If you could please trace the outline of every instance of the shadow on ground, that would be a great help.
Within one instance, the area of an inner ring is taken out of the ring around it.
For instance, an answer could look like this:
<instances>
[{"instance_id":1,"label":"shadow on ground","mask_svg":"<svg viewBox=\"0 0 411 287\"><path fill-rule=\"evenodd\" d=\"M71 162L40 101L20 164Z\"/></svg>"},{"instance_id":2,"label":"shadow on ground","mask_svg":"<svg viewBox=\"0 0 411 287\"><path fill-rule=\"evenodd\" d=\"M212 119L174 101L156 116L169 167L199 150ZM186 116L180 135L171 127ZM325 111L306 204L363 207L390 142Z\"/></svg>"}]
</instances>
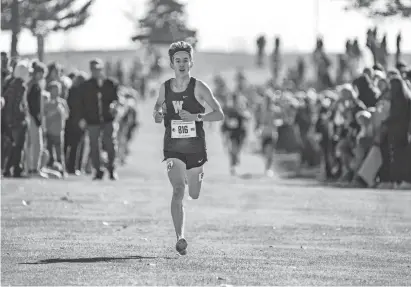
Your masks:
<instances>
[{"instance_id":1,"label":"shadow on ground","mask_svg":"<svg viewBox=\"0 0 411 287\"><path fill-rule=\"evenodd\" d=\"M135 260L156 259L177 259L174 257L154 257L134 256L128 256L124 257L102 257L80 258L59 258L40 260L36 262L20 263L19 264L29 265L44 264L65 263L87 263L108 262L122 260Z\"/></svg>"}]
</instances>

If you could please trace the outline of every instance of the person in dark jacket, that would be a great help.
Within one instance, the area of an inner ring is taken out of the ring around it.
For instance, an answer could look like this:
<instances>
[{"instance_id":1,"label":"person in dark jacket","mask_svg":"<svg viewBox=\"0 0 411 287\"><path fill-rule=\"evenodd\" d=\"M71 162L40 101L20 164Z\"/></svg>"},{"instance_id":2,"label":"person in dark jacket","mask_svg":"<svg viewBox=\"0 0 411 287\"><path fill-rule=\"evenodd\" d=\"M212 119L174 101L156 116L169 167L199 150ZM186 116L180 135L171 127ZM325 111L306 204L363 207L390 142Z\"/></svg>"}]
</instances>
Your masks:
<instances>
[{"instance_id":1,"label":"person in dark jacket","mask_svg":"<svg viewBox=\"0 0 411 287\"><path fill-rule=\"evenodd\" d=\"M409 161L406 155L408 143L408 136L411 114L411 93L406 84L400 77L395 77L390 80L391 94L391 98L390 115L388 121L388 139L391 151L390 177L393 182L398 184L411 181L408 175L407 166L409 165Z\"/></svg>"},{"instance_id":2,"label":"person in dark jacket","mask_svg":"<svg viewBox=\"0 0 411 287\"><path fill-rule=\"evenodd\" d=\"M369 76L367 72L370 69L366 70L363 74L353 81L353 86L357 89L358 93L358 97L360 101L361 101L365 104L367 108L371 107L375 107L375 106L377 102L378 90L373 85L372 81L372 77Z\"/></svg>"},{"instance_id":3,"label":"person in dark jacket","mask_svg":"<svg viewBox=\"0 0 411 287\"><path fill-rule=\"evenodd\" d=\"M100 180L104 177L104 172L101 166L101 160L100 141L102 141L102 145L108 156L108 163L107 167L111 180L116 180L117 176L114 165L116 154L116 129L114 123L115 113L119 98L118 95L118 84L109 78L104 77L103 72L103 62L99 59L93 59L90 63L91 78L83 83L81 87L81 119L79 122L80 127L83 128L87 125L88 133L90 140L90 150L93 166L96 173L94 179Z\"/></svg>"},{"instance_id":4,"label":"person in dark jacket","mask_svg":"<svg viewBox=\"0 0 411 287\"><path fill-rule=\"evenodd\" d=\"M29 160L28 163L29 173L32 175L43 175L40 171L41 163L41 152L43 149L43 131L44 126L43 113L43 92L42 81L44 81L44 77L47 72L47 67L42 63L39 62L34 64L32 77L28 85L28 90L27 99L29 115L29 122L28 129L29 135L28 156Z\"/></svg>"},{"instance_id":5,"label":"person in dark jacket","mask_svg":"<svg viewBox=\"0 0 411 287\"><path fill-rule=\"evenodd\" d=\"M9 59L7 53L3 52L1 52L1 83L2 87L5 82L6 78L11 74L11 72L9 64Z\"/></svg>"},{"instance_id":6,"label":"person in dark jacket","mask_svg":"<svg viewBox=\"0 0 411 287\"><path fill-rule=\"evenodd\" d=\"M86 80L88 76L83 72L79 72L75 77L73 82L73 86L69 89L67 101L68 106L69 110L69 116L66 123L65 130L65 153L67 156L67 162L66 164L68 174L74 174L79 175L81 171L81 157L83 153L84 137L84 130L79 126L79 122L82 117L81 111L82 99L81 86Z\"/></svg>"},{"instance_id":7,"label":"person in dark jacket","mask_svg":"<svg viewBox=\"0 0 411 287\"><path fill-rule=\"evenodd\" d=\"M2 115L7 132L5 133L11 138L9 148L5 149L6 156L9 152L9 157L5 161L5 166L3 174L6 178L12 175L15 177L22 177L23 175L22 155L26 138L27 128L26 114L27 110L26 94L27 90L26 83L29 79L30 65L27 61L21 61L16 66L13 72L13 78L4 93L5 104Z\"/></svg>"},{"instance_id":8,"label":"person in dark jacket","mask_svg":"<svg viewBox=\"0 0 411 287\"><path fill-rule=\"evenodd\" d=\"M11 69L9 63L9 59L7 53L3 52L1 52L1 105L1 110L3 110L5 103L4 93L6 89L6 83L8 79L11 74ZM1 169L2 171L4 167L6 150L5 151L6 146L8 146L10 138L6 135L7 127L5 126L5 122L3 118L3 114L2 112L1 119Z\"/></svg>"}]
</instances>

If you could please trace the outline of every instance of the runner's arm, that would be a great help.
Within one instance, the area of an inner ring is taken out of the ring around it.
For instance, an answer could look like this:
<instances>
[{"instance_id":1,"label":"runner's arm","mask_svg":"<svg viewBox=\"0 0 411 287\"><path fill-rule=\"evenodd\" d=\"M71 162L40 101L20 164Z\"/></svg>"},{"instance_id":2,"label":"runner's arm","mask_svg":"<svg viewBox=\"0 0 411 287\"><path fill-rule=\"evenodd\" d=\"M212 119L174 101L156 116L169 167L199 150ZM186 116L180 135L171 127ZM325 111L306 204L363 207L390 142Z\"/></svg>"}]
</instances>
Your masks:
<instances>
[{"instance_id":1,"label":"runner's arm","mask_svg":"<svg viewBox=\"0 0 411 287\"><path fill-rule=\"evenodd\" d=\"M164 83L162 84L161 84L158 98L157 99L154 107L154 111L156 112L160 111L161 108L165 101L165 87Z\"/></svg>"},{"instance_id":2,"label":"runner's arm","mask_svg":"<svg viewBox=\"0 0 411 287\"><path fill-rule=\"evenodd\" d=\"M203 115L203 121L220 121L224 120L224 113L222 110L221 106L217 100L214 96L211 90L206 84L199 80L198 79L196 86L196 90L199 94L200 96L207 104L212 110L211 112Z\"/></svg>"},{"instance_id":3,"label":"runner's arm","mask_svg":"<svg viewBox=\"0 0 411 287\"><path fill-rule=\"evenodd\" d=\"M255 131L259 130L259 129L261 125L261 111L262 109L261 104L262 103L258 104L255 110L254 114L255 122L255 127L254 129Z\"/></svg>"},{"instance_id":4,"label":"runner's arm","mask_svg":"<svg viewBox=\"0 0 411 287\"><path fill-rule=\"evenodd\" d=\"M165 94L166 94L165 89L164 82L160 87L160 91L156 102L154 106L153 115L154 118L156 118L161 111L164 115L164 111L162 111L162 108L164 103L166 99Z\"/></svg>"}]
</instances>

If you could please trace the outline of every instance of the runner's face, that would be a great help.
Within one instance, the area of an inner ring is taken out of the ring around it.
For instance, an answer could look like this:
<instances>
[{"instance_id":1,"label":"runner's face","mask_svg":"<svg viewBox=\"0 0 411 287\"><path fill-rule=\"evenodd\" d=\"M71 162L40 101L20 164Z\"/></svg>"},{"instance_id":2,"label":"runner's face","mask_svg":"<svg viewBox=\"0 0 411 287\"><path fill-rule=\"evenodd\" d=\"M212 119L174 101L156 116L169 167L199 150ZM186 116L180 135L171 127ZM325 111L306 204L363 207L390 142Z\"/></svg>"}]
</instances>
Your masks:
<instances>
[{"instance_id":1,"label":"runner's face","mask_svg":"<svg viewBox=\"0 0 411 287\"><path fill-rule=\"evenodd\" d=\"M176 53L175 53L173 57L173 61L171 64L171 68L175 71L176 75L182 75L180 76L186 75L189 73L190 69L192 66L192 61L190 56L187 52L181 51Z\"/></svg>"}]
</instances>

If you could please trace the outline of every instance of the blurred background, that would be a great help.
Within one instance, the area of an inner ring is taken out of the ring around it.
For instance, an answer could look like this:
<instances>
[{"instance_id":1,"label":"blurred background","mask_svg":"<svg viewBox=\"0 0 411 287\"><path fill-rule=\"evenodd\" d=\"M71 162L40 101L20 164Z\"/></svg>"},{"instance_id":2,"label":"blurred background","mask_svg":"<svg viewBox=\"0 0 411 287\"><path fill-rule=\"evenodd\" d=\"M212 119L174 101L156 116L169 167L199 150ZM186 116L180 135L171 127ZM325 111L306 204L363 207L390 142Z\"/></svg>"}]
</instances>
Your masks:
<instances>
[{"instance_id":1,"label":"blurred background","mask_svg":"<svg viewBox=\"0 0 411 287\"><path fill-rule=\"evenodd\" d=\"M379 102L392 119L398 117L400 108L408 107L401 116L400 147L394 148L395 140L384 148L385 160L388 165L396 161L397 177L404 169L409 171L398 182L411 182L411 167L402 161L405 154L411 153L410 93L411 83L411 35L411 1L405 0L153 0L1 0L2 94L9 93L1 102L6 121L1 132L20 156L12 161L18 166L26 132L25 111L39 117L40 105L39 97L27 96L37 108L13 110L24 105L24 95L21 103L13 103L25 85L15 82L15 89L7 90L8 84L16 77L27 81L29 90L33 90L32 82L36 84L36 89L49 93L60 85L59 101L67 101L69 107L64 114L63 104L58 110L63 120L68 119L56 132L64 134L64 153L67 159L70 149L75 150L68 173L91 172L90 157L83 149L77 151L77 145L87 140L87 133L80 115L82 107L75 98L83 98L83 81L96 77L91 66L103 68L105 80L115 79L121 88L118 94L120 100L107 107L107 115L114 113L114 121L120 123L118 158L124 164L133 132L139 124L137 106L156 96L160 82L172 75L167 50L172 42L186 40L195 48L193 75L209 83L223 108L229 108L233 95L242 95L253 118L253 123L248 125L250 149L258 153L258 142L261 138L258 132L259 111L267 99L272 99L280 112L277 129L276 149L299 153L302 163L314 168L324 164L327 177L351 181L359 168L347 164L357 149L362 149L356 161L363 162L371 146L362 147L357 136L364 137L366 126L362 131L359 117L380 116ZM383 120L378 120L378 132L367 136L368 142L388 141L386 131L397 121L384 119L386 129L380 129ZM27 78L16 74L15 67L18 59L29 58L32 71ZM403 90L391 91L391 80L397 88L399 82ZM397 160L391 159L390 149L397 149ZM21 141L12 135L21 129ZM39 119L33 130L38 136ZM70 139L77 137L74 146L70 147ZM17 113L21 113L21 119L14 123ZM38 152L34 152L34 162L38 162ZM369 182L377 183L375 173ZM393 97L394 93L401 98L398 103ZM75 169L74 162L80 162ZM398 108L389 108L389 104Z\"/></svg>"},{"instance_id":2,"label":"blurred background","mask_svg":"<svg viewBox=\"0 0 411 287\"><path fill-rule=\"evenodd\" d=\"M87 57L93 51L98 51L98 55L106 59L120 58L129 62L130 57L142 54L147 45L147 41L142 45L141 39L146 40L158 50L175 40L193 36L198 52L256 54L256 38L262 34L265 38L265 49L268 53L273 50L275 37L280 37L282 52L290 55L311 53L315 47L317 36L323 37L325 50L332 55L344 52L347 39L358 39L360 46L365 46L367 36L366 29L378 26L381 37L386 35L388 51L395 53L397 34L410 27L409 20L404 19L400 8L393 12L385 6L394 1L314 0L246 0L242 1L228 0L182 0L178 1L156 0L34 0L24 1L2 0L2 28L0 40L1 50L12 54L31 55L36 56L47 61L58 60L73 69L75 65L83 69L82 56ZM404 37L402 44L404 53L411 51L411 38ZM13 21L13 3L18 3L19 19ZM388 13L397 14L390 17L380 17L377 13ZM238 65L247 65L246 59ZM13 33L16 37L13 43Z\"/></svg>"}]
</instances>

